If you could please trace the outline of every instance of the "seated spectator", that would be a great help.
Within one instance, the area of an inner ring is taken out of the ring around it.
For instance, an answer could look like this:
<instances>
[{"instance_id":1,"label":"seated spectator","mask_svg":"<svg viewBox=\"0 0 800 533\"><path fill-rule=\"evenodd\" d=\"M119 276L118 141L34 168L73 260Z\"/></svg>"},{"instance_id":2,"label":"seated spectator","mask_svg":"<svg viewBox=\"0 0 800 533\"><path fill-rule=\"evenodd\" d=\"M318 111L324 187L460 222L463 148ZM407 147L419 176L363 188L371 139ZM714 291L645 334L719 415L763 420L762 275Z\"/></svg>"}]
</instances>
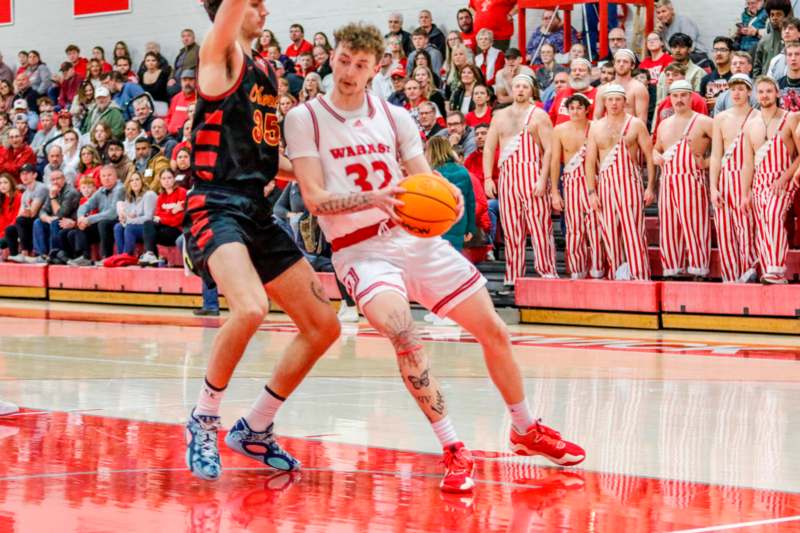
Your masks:
<instances>
[{"instance_id":1,"label":"seated spectator","mask_svg":"<svg viewBox=\"0 0 800 533\"><path fill-rule=\"evenodd\" d=\"M165 70L171 73L171 67L169 62L161 53L160 45L156 42L150 41L145 44L145 55L137 71L137 76L139 80L140 84L144 73L147 69L146 61L148 52L154 54L157 59L158 66L157 69L161 70Z\"/></svg>"},{"instance_id":2,"label":"seated spectator","mask_svg":"<svg viewBox=\"0 0 800 533\"><path fill-rule=\"evenodd\" d=\"M105 52L103 47L99 46L95 46L92 50L92 61L97 61L101 65L101 69L102 73L107 73L113 71L111 64L106 61Z\"/></svg>"},{"instance_id":3,"label":"seated spectator","mask_svg":"<svg viewBox=\"0 0 800 533\"><path fill-rule=\"evenodd\" d=\"M471 155L476 149L474 134L472 130L466 123L464 114L458 110L453 110L448 113L446 123L448 132L447 137L452 147L457 148L466 156Z\"/></svg>"},{"instance_id":4,"label":"seated spectator","mask_svg":"<svg viewBox=\"0 0 800 533\"><path fill-rule=\"evenodd\" d=\"M64 175L67 183L70 184L74 182L75 176L75 172L67 168L64 162L63 150L60 144L54 143L47 148L47 164L43 167L42 180L45 185L49 187L51 184L50 178L55 173L60 173Z\"/></svg>"},{"instance_id":5,"label":"seated spectator","mask_svg":"<svg viewBox=\"0 0 800 533\"><path fill-rule=\"evenodd\" d=\"M611 29L608 34L608 43L609 53L603 58L599 59L598 64L602 64L609 63L613 64L615 55L620 49L630 49L627 41L627 37L623 28L616 27ZM638 58L636 58L636 64L638 64Z\"/></svg>"},{"instance_id":6,"label":"seated spectator","mask_svg":"<svg viewBox=\"0 0 800 533\"><path fill-rule=\"evenodd\" d=\"M670 98L665 98L658 104L653 121L652 130L655 143L658 127L661 122L674 114L672 103ZM666 67L662 74L666 79L665 83L667 87L676 81L685 79L686 71L686 66L674 62ZM707 115L708 111L706 100L696 92L692 92L691 99L691 107L693 111Z\"/></svg>"},{"instance_id":7,"label":"seated spectator","mask_svg":"<svg viewBox=\"0 0 800 533\"><path fill-rule=\"evenodd\" d=\"M14 104L16 107L16 102L20 100L25 101L27 106L26 112L38 113L38 107L37 100L40 95L31 86L30 79L27 73L24 71L17 75L14 81L14 89L15 93L14 98ZM35 127L35 122L32 126Z\"/></svg>"},{"instance_id":8,"label":"seated spectator","mask_svg":"<svg viewBox=\"0 0 800 533\"><path fill-rule=\"evenodd\" d=\"M150 132L150 136L153 146L158 148L163 155L168 159L171 157L172 151L177 144L177 142L168 135L166 123L163 119L157 118L152 121Z\"/></svg>"},{"instance_id":9,"label":"seated spectator","mask_svg":"<svg viewBox=\"0 0 800 533\"><path fill-rule=\"evenodd\" d=\"M405 102L404 106L409 112L414 119L419 125L419 107L423 102L427 102L427 99L422 95L420 85L415 79L411 78L406 80L404 86Z\"/></svg>"},{"instance_id":10,"label":"seated spectator","mask_svg":"<svg viewBox=\"0 0 800 533\"><path fill-rule=\"evenodd\" d=\"M117 173L118 179L122 183L134 169L134 166L125 153L123 142L116 140L110 140L106 148L106 159L109 165L113 165Z\"/></svg>"},{"instance_id":11,"label":"seated spectator","mask_svg":"<svg viewBox=\"0 0 800 533\"><path fill-rule=\"evenodd\" d=\"M295 65L295 74L303 78L310 72L316 72L316 68L313 56L313 48L311 52L305 52L301 54L296 58Z\"/></svg>"},{"instance_id":12,"label":"seated spectator","mask_svg":"<svg viewBox=\"0 0 800 533\"><path fill-rule=\"evenodd\" d=\"M136 159L136 153L135 144L138 139L146 136L146 135L140 124L135 120L131 120L126 123L125 130L125 137L123 141L123 145L126 156L132 161Z\"/></svg>"},{"instance_id":13,"label":"seated spectator","mask_svg":"<svg viewBox=\"0 0 800 533\"><path fill-rule=\"evenodd\" d=\"M531 68L522 64L522 56L520 51L515 48L509 48L505 54L505 66L500 70L495 79L494 91L498 104L505 105L510 104L513 100L511 92L511 81L518 75L524 74L534 78L535 74Z\"/></svg>"},{"instance_id":14,"label":"seated spectator","mask_svg":"<svg viewBox=\"0 0 800 533\"><path fill-rule=\"evenodd\" d=\"M87 74L85 80L91 83L96 90L102 86L103 66L101 62L96 59L91 59L88 65Z\"/></svg>"},{"instance_id":15,"label":"seated spectator","mask_svg":"<svg viewBox=\"0 0 800 533\"><path fill-rule=\"evenodd\" d=\"M13 111L14 91L12 82L5 80L0 80L0 112L6 113Z\"/></svg>"},{"instance_id":16,"label":"seated spectator","mask_svg":"<svg viewBox=\"0 0 800 533\"><path fill-rule=\"evenodd\" d=\"M544 43L541 48L540 53L540 62L534 65L535 79L541 91L546 90L551 84L557 72L567 72L567 69L556 63L555 58L555 48L549 43Z\"/></svg>"},{"instance_id":17,"label":"seated spectator","mask_svg":"<svg viewBox=\"0 0 800 533\"><path fill-rule=\"evenodd\" d=\"M109 142L112 138L111 130L107 123L102 121L97 124L90 133L90 139L91 145L95 147L97 151L101 156L104 163L107 162L106 157L106 148Z\"/></svg>"},{"instance_id":18,"label":"seated spectator","mask_svg":"<svg viewBox=\"0 0 800 533\"><path fill-rule=\"evenodd\" d=\"M441 137L435 137L426 142L425 155L431 167L459 189L463 195L464 207L464 215L442 237L458 250L462 250L465 241L470 240L476 231L475 222L475 198L469 173L464 166L456 163L452 145L445 139Z\"/></svg>"},{"instance_id":19,"label":"seated spectator","mask_svg":"<svg viewBox=\"0 0 800 533\"><path fill-rule=\"evenodd\" d=\"M731 62L733 47L733 41L729 37L719 36L714 39L713 44L713 53L714 69L702 79L699 92L701 96L705 97L708 105L709 112L714 109L718 95L727 89L727 83L732 75Z\"/></svg>"},{"instance_id":20,"label":"seated spectator","mask_svg":"<svg viewBox=\"0 0 800 533\"><path fill-rule=\"evenodd\" d=\"M792 15L792 6L789 0L767 0L765 4L765 10L767 14L769 23L767 32L759 41L754 50L753 55L753 77L755 78L766 73L771 60L783 50L782 30L783 20Z\"/></svg>"},{"instance_id":21,"label":"seated spectator","mask_svg":"<svg viewBox=\"0 0 800 533\"><path fill-rule=\"evenodd\" d=\"M33 257L33 225L38 216L41 209L48 196L48 187L41 182L36 180L37 172L34 164L26 164L20 170L20 180L24 189L20 202L20 208L14 223L6 228L4 242L1 247L8 248L10 255L7 261L19 263L27 262L27 257Z\"/></svg>"},{"instance_id":22,"label":"seated spectator","mask_svg":"<svg viewBox=\"0 0 800 533\"><path fill-rule=\"evenodd\" d=\"M304 39L304 29L302 25L295 23L290 26L289 32L289 36L291 43L287 47L284 53L288 57L293 59L305 52L313 52L313 45Z\"/></svg>"},{"instance_id":23,"label":"seated spectator","mask_svg":"<svg viewBox=\"0 0 800 533\"><path fill-rule=\"evenodd\" d=\"M493 33L495 41L495 45L499 50L504 51L509 48L511 38L514 33L513 15L517 13L517 4L515 0L470 0L469 5L475 14L474 27L475 31L478 32L483 29L488 29Z\"/></svg>"},{"instance_id":24,"label":"seated spectator","mask_svg":"<svg viewBox=\"0 0 800 533\"><path fill-rule=\"evenodd\" d=\"M175 167L174 163L176 160L178 151L184 148L187 148L191 150L192 146L191 142L192 136L192 131L193 119L189 117L185 122L182 129L182 139L173 149L170 159L171 163L171 167L174 171ZM279 115L279 122L281 120Z\"/></svg>"},{"instance_id":25,"label":"seated spectator","mask_svg":"<svg viewBox=\"0 0 800 533\"><path fill-rule=\"evenodd\" d=\"M28 56L28 52L22 49L18 54L18 61L19 65L16 72L16 75L19 75L20 73L24 73L27 68Z\"/></svg>"},{"instance_id":26,"label":"seated spectator","mask_svg":"<svg viewBox=\"0 0 800 533\"><path fill-rule=\"evenodd\" d=\"M578 42L571 45L569 50L566 65L570 64L572 60L577 59L588 59L588 55L586 47L583 43Z\"/></svg>"},{"instance_id":27,"label":"seated spectator","mask_svg":"<svg viewBox=\"0 0 800 533\"><path fill-rule=\"evenodd\" d=\"M30 145L37 157L37 164L43 164L47 156L45 152L45 148L48 143L59 136L59 132L55 125L55 121L52 113L45 113L40 116L40 129L36 132Z\"/></svg>"},{"instance_id":28,"label":"seated spectator","mask_svg":"<svg viewBox=\"0 0 800 533\"><path fill-rule=\"evenodd\" d=\"M411 34L403 29L403 17L401 13L395 12L388 15L388 32L384 37L388 43L392 38L396 37L399 39L398 44L399 44L404 56L406 56L414 50Z\"/></svg>"},{"instance_id":29,"label":"seated spectator","mask_svg":"<svg viewBox=\"0 0 800 533\"><path fill-rule=\"evenodd\" d=\"M392 51L392 58L394 63L400 65L405 71L407 67L408 63L408 58L406 53L403 49L399 37L390 37L387 41L387 45ZM412 52L413 50L413 44L412 46Z\"/></svg>"},{"instance_id":30,"label":"seated spectator","mask_svg":"<svg viewBox=\"0 0 800 533\"><path fill-rule=\"evenodd\" d=\"M15 178L6 171L0 174L0 239L4 238L7 227L14 224L20 209L22 193L17 191L17 184Z\"/></svg>"},{"instance_id":31,"label":"seated spectator","mask_svg":"<svg viewBox=\"0 0 800 533\"><path fill-rule=\"evenodd\" d=\"M114 226L114 234L117 253L134 256L136 244L144 240L144 226L147 221L152 224L157 200L157 193L145 187L142 176L137 172L132 172L126 179L124 185L125 192L122 199L117 205L117 215L118 221ZM148 256L142 255L139 260L145 262L149 265L158 263L157 256L154 263L150 262L153 252Z\"/></svg>"},{"instance_id":32,"label":"seated spectator","mask_svg":"<svg viewBox=\"0 0 800 533\"><path fill-rule=\"evenodd\" d=\"M752 52L757 45L760 39L766 34L767 12L764 8L764 0L745 0L746 6L741 15L740 20L736 25L736 31L734 38L739 50L746 52Z\"/></svg>"},{"instance_id":33,"label":"seated spectator","mask_svg":"<svg viewBox=\"0 0 800 533\"><path fill-rule=\"evenodd\" d=\"M479 124L484 123L490 123L492 118L492 109L490 105L491 89L487 86L483 84L478 84L473 87L472 96L472 102L474 106L472 111L468 112L465 118L467 126L473 128Z\"/></svg>"},{"instance_id":34,"label":"seated spectator","mask_svg":"<svg viewBox=\"0 0 800 533\"><path fill-rule=\"evenodd\" d=\"M371 83L371 93L384 100L388 99L394 91L390 73L396 68L392 58L392 51L387 48L378 64L379 69Z\"/></svg>"},{"instance_id":35,"label":"seated spectator","mask_svg":"<svg viewBox=\"0 0 800 533\"><path fill-rule=\"evenodd\" d=\"M143 228L143 239L145 251L139 260L141 266L156 266L159 262L157 245L168 246L174 246L177 239L182 233L182 226L186 200L187 189L176 185L176 177L171 169L162 169L158 179L159 185L154 216L151 221L144 220Z\"/></svg>"},{"instance_id":36,"label":"seated spectator","mask_svg":"<svg viewBox=\"0 0 800 533\"><path fill-rule=\"evenodd\" d=\"M152 126L152 122L155 118L153 107L150 99L146 97L140 97L133 102L134 114L133 120L137 122L143 131L148 132Z\"/></svg>"},{"instance_id":37,"label":"seated spectator","mask_svg":"<svg viewBox=\"0 0 800 533\"><path fill-rule=\"evenodd\" d=\"M451 52L450 63L447 68L444 83L444 95L447 100L451 98L454 92L461 86L461 82L460 78L462 69L467 65L473 63L473 52L463 44L459 44L454 47Z\"/></svg>"},{"instance_id":38,"label":"seated spectator","mask_svg":"<svg viewBox=\"0 0 800 533\"><path fill-rule=\"evenodd\" d=\"M330 65L330 57L331 51L321 46L314 46L312 55L314 62L316 72L324 79L329 75L333 73ZM389 52L390 56L392 55L391 49Z\"/></svg>"},{"instance_id":39,"label":"seated spectator","mask_svg":"<svg viewBox=\"0 0 800 533\"><path fill-rule=\"evenodd\" d=\"M102 87L95 89L95 107L89 113L84 123L86 126L85 132L93 132L97 123L104 122L110 128L112 138L123 139L125 119L121 110L112 104L111 95L107 88Z\"/></svg>"},{"instance_id":40,"label":"seated spectator","mask_svg":"<svg viewBox=\"0 0 800 533\"><path fill-rule=\"evenodd\" d=\"M398 68L391 73L392 84L394 91L387 101L391 104L401 107L404 107L406 103L405 88L405 84L407 80L406 76L406 72L404 68Z\"/></svg>"},{"instance_id":41,"label":"seated spectator","mask_svg":"<svg viewBox=\"0 0 800 533\"><path fill-rule=\"evenodd\" d=\"M418 107L418 124L424 139L428 140L435 136L442 134L446 135L447 131L437 120L438 110L436 106L431 102L423 102Z\"/></svg>"},{"instance_id":42,"label":"seated spectator","mask_svg":"<svg viewBox=\"0 0 800 533\"><path fill-rule=\"evenodd\" d=\"M666 52L664 43L659 34L654 31L647 35L645 56L638 67L648 71L650 82L653 86L657 85L658 79L665 67L670 64L673 60L672 56Z\"/></svg>"},{"instance_id":43,"label":"seated spectator","mask_svg":"<svg viewBox=\"0 0 800 533\"><path fill-rule=\"evenodd\" d=\"M787 17L783 22L781 31L782 43L784 43L784 48L787 43L800 40L800 19L793 17ZM772 58L767 69L767 74L775 80L779 80L787 74L787 66L785 50L782 50L781 53Z\"/></svg>"},{"instance_id":44,"label":"seated spectator","mask_svg":"<svg viewBox=\"0 0 800 533\"><path fill-rule=\"evenodd\" d=\"M42 62L39 52L31 49L28 54L28 62L26 72L29 78L32 89L40 95L47 95L52 85L52 74L46 64Z\"/></svg>"},{"instance_id":45,"label":"seated spectator","mask_svg":"<svg viewBox=\"0 0 800 533\"><path fill-rule=\"evenodd\" d=\"M461 84L454 92L449 102L449 109L454 110L459 110L463 112L468 112L474 109L474 104L472 100L472 92L477 84L485 84L482 72L474 65L468 65L461 69Z\"/></svg>"},{"instance_id":46,"label":"seated spectator","mask_svg":"<svg viewBox=\"0 0 800 533\"><path fill-rule=\"evenodd\" d=\"M422 28L417 28L412 34L412 40L415 50L409 54L406 70L408 75L412 74L413 69L416 65L415 60L416 56L422 51L428 52L430 60L430 67L433 72L440 72L443 64L443 57L441 52L429 42L428 35L426 31Z\"/></svg>"},{"instance_id":47,"label":"seated spectator","mask_svg":"<svg viewBox=\"0 0 800 533\"><path fill-rule=\"evenodd\" d=\"M785 52L787 67L787 74L778 80L778 86L780 90L779 100L779 104L782 109L793 113L800 111L800 42L795 41L786 43Z\"/></svg>"},{"instance_id":48,"label":"seated spectator","mask_svg":"<svg viewBox=\"0 0 800 533\"><path fill-rule=\"evenodd\" d=\"M444 57L446 50L446 40L444 35L432 20L432 15L430 11L426 9L424 9L419 12L418 18L419 28L425 32L428 43L439 51L440 57ZM439 72L439 67L434 71Z\"/></svg>"},{"instance_id":49,"label":"seated spectator","mask_svg":"<svg viewBox=\"0 0 800 533\"><path fill-rule=\"evenodd\" d=\"M88 131L88 125L84 122L95 107L94 94L94 87L90 81L84 81L79 88L77 93L73 100L69 110L72 116L75 127L81 131Z\"/></svg>"},{"instance_id":50,"label":"seated spectator","mask_svg":"<svg viewBox=\"0 0 800 533\"><path fill-rule=\"evenodd\" d=\"M38 126L39 118L38 114L30 110L26 100L20 98L14 101L13 105L12 114L14 118L14 122L17 122L19 117L22 116L25 123L25 131L24 131L26 142L30 144L32 141Z\"/></svg>"},{"instance_id":51,"label":"seated spectator","mask_svg":"<svg viewBox=\"0 0 800 533\"><path fill-rule=\"evenodd\" d=\"M674 35L679 34L688 35L694 44L694 51L705 54L709 50L700 40L701 35L698 27L694 21L689 17L675 13L674 5L671 0L657 0L655 9L656 25L655 30L661 37L663 41L669 42Z\"/></svg>"},{"instance_id":52,"label":"seated spectator","mask_svg":"<svg viewBox=\"0 0 800 533\"><path fill-rule=\"evenodd\" d=\"M80 87L84 79L77 74L72 63L68 62L64 62L61 66L58 87L59 94L57 101L59 109L69 109L78 93Z\"/></svg>"},{"instance_id":53,"label":"seated spectator","mask_svg":"<svg viewBox=\"0 0 800 533\"><path fill-rule=\"evenodd\" d=\"M300 92L299 99L300 102L306 102L312 100L324 92L322 89L322 81L319 75L315 72L309 72L303 82L303 86Z\"/></svg>"},{"instance_id":54,"label":"seated spectator","mask_svg":"<svg viewBox=\"0 0 800 533\"><path fill-rule=\"evenodd\" d=\"M469 8L460 8L457 13L457 22L459 30L460 41L474 54L477 50L477 43L475 39L476 30L472 13ZM448 48L452 51L452 46L450 43L448 37Z\"/></svg>"},{"instance_id":55,"label":"seated spectator","mask_svg":"<svg viewBox=\"0 0 800 533\"><path fill-rule=\"evenodd\" d=\"M174 171L176 185L186 190L192 189L193 181L193 177L191 167L191 149L187 147L180 147L182 148L176 149Z\"/></svg>"},{"instance_id":56,"label":"seated spectator","mask_svg":"<svg viewBox=\"0 0 800 533\"><path fill-rule=\"evenodd\" d=\"M0 112L0 147L8 147L9 144L8 139L8 135L13 126L12 125L8 113Z\"/></svg>"},{"instance_id":57,"label":"seated spectator","mask_svg":"<svg viewBox=\"0 0 800 533\"><path fill-rule=\"evenodd\" d=\"M413 77L419 84L422 95L429 101L436 105L441 115L446 114L446 109L444 97L434 84L432 72L426 67L421 66L415 68L413 72Z\"/></svg>"},{"instance_id":58,"label":"seated spectator","mask_svg":"<svg viewBox=\"0 0 800 533\"><path fill-rule=\"evenodd\" d=\"M113 165L104 165L100 172L101 187L93 194L91 198L79 207L76 231L72 234L75 258L67 263L72 266L92 266L90 245L99 242L102 259L114 256L114 226L118 222L116 205L124 200L125 190L123 184L118 181L116 170Z\"/></svg>"},{"instance_id":59,"label":"seated spectator","mask_svg":"<svg viewBox=\"0 0 800 533\"><path fill-rule=\"evenodd\" d=\"M557 53L563 53L567 51L564 48L563 23L557 12L551 9L545 9L542 13L541 25L531 34L526 45L527 59L527 63L532 64L538 59L539 53L541 46L544 42L548 42L553 45ZM572 36L572 42L578 42L577 33L574 28L570 28Z\"/></svg>"},{"instance_id":60,"label":"seated spectator","mask_svg":"<svg viewBox=\"0 0 800 533\"><path fill-rule=\"evenodd\" d=\"M114 71L120 73L127 82L139 84L139 80L136 74L132 69L131 59L126 56L124 57L119 57L115 59Z\"/></svg>"},{"instance_id":61,"label":"seated spectator","mask_svg":"<svg viewBox=\"0 0 800 533\"><path fill-rule=\"evenodd\" d=\"M731 70L732 74L744 74L749 77L752 72L752 58L749 53L742 51L737 51L732 53L731 66ZM729 90L724 90L717 98L713 113L714 116L732 107L733 107ZM757 108L758 106L756 95L751 90L750 102L752 107Z\"/></svg>"},{"instance_id":62,"label":"seated spectator","mask_svg":"<svg viewBox=\"0 0 800 533\"><path fill-rule=\"evenodd\" d=\"M54 263L66 264L69 259L64 250L63 239L69 230L61 227L62 218L75 220L80 199L80 193L70 185L62 171L56 170L50 174L49 180L48 195L33 225L33 242L35 257L31 262L40 263L50 262L51 257L55 259Z\"/></svg>"},{"instance_id":63,"label":"seated spectator","mask_svg":"<svg viewBox=\"0 0 800 533\"><path fill-rule=\"evenodd\" d=\"M691 60L690 55L693 48L693 40L687 35L681 33L677 33L670 36L669 45L671 54L673 58L673 64L681 65L686 67L685 79L691 83L695 92L700 90L700 86L703 78L706 74L704 70L698 66ZM657 100L660 102L667 97L666 73L662 71L657 86Z\"/></svg>"},{"instance_id":64,"label":"seated spectator","mask_svg":"<svg viewBox=\"0 0 800 533\"><path fill-rule=\"evenodd\" d=\"M183 46L179 51L175 59L171 77L167 84L169 97L173 96L181 91L181 81L187 71L196 72L198 67L200 46L197 44L195 32L188 28L181 31L181 41Z\"/></svg>"},{"instance_id":65,"label":"seated spectator","mask_svg":"<svg viewBox=\"0 0 800 533\"><path fill-rule=\"evenodd\" d=\"M80 150L80 158L77 169L77 174L74 183L74 187L79 187L82 180L87 177L92 179L97 189L101 186L100 175L100 170L103 163L100 155L96 148L91 145L85 145Z\"/></svg>"},{"instance_id":66,"label":"seated spectator","mask_svg":"<svg viewBox=\"0 0 800 533\"><path fill-rule=\"evenodd\" d=\"M168 103L170 100L167 89L170 78L170 70L161 68L156 54L152 52L148 52L145 56L144 62L146 69L139 77L141 88L152 96L153 100Z\"/></svg>"},{"instance_id":67,"label":"seated spectator","mask_svg":"<svg viewBox=\"0 0 800 533\"><path fill-rule=\"evenodd\" d=\"M77 170L80 160L80 141L78 132L74 130L68 130L62 134L62 137L55 142L62 148L63 164L62 168L66 176L72 176L72 184L77 174Z\"/></svg>"},{"instance_id":68,"label":"seated spectator","mask_svg":"<svg viewBox=\"0 0 800 533\"><path fill-rule=\"evenodd\" d=\"M82 79L85 79L87 75L88 61L86 58L80 56L80 48L74 44L69 44L65 50L66 60L73 65L76 75Z\"/></svg>"},{"instance_id":69,"label":"seated spectator","mask_svg":"<svg viewBox=\"0 0 800 533\"><path fill-rule=\"evenodd\" d=\"M9 147L0 146L0 173L5 172L11 174L15 179L19 178L21 169L26 165L33 165L35 170L36 161L36 157L31 147L26 144L18 127L9 130L8 137Z\"/></svg>"},{"instance_id":70,"label":"seated spectator","mask_svg":"<svg viewBox=\"0 0 800 533\"><path fill-rule=\"evenodd\" d=\"M483 123L474 127L474 131L476 150L470 155L465 157L464 164L471 175L475 176L478 181L481 185L480 189L485 195L485 183L486 179L492 180L492 190L496 192L499 176L499 166L497 163L500 153L497 149L495 153L495 163L493 167L493 175L485 178L483 167L483 153L489 128L489 124ZM495 242L497 224L499 219L499 204L497 198L493 197L487 197L488 212L490 219L490 226L488 230L488 235L490 244ZM489 252L491 255L488 260L494 260L493 254Z\"/></svg>"},{"instance_id":71,"label":"seated spectator","mask_svg":"<svg viewBox=\"0 0 800 533\"><path fill-rule=\"evenodd\" d=\"M29 127L28 116L21 113L16 113L13 117L13 125L19 132L23 140L24 144L30 146L35 136L36 130Z\"/></svg>"},{"instance_id":72,"label":"seated spectator","mask_svg":"<svg viewBox=\"0 0 800 533\"><path fill-rule=\"evenodd\" d=\"M569 89L570 79L569 74L565 71L560 71L555 74L552 84L545 91L541 93L541 97L544 110L549 112L555 101L556 95L560 92Z\"/></svg>"},{"instance_id":73,"label":"seated spectator","mask_svg":"<svg viewBox=\"0 0 800 533\"><path fill-rule=\"evenodd\" d=\"M413 68L411 69L412 73L411 77L413 77L413 73L416 68L422 67L428 69L431 73L433 77L433 82L436 87L439 87L441 84L441 79L433 70L432 64L430 56L428 52L423 50L415 55L414 60Z\"/></svg>"},{"instance_id":74,"label":"seated spectator","mask_svg":"<svg viewBox=\"0 0 800 533\"><path fill-rule=\"evenodd\" d=\"M582 94L588 98L590 103L588 111L589 116L593 116L594 112L594 103L597 96L597 88L591 85L591 65L587 60L581 59L577 59L572 61L568 78L568 87L555 93L553 98L553 102L549 108L548 112L554 125L558 125L571 119L566 104L566 100L573 95L577 93ZM613 65L610 72L614 73Z\"/></svg>"},{"instance_id":75,"label":"seated spectator","mask_svg":"<svg viewBox=\"0 0 800 533\"><path fill-rule=\"evenodd\" d=\"M144 94L144 90L137 83L129 82L126 77L117 72L111 72L103 75L104 86L108 89L112 96L112 100L115 106L122 110L125 120L130 120L133 115L133 110L132 103L138 97Z\"/></svg>"},{"instance_id":76,"label":"seated spectator","mask_svg":"<svg viewBox=\"0 0 800 533\"><path fill-rule=\"evenodd\" d=\"M158 147L152 145L152 140L148 137L144 137L136 141L136 159L134 163L136 171L140 173L143 177L147 188L153 189L159 185L155 177L158 176L163 168L170 168L170 160L162 154Z\"/></svg>"},{"instance_id":77,"label":"seated spectator","mask_svg":"<svg viewBox=\"0 0 800 533\"><path fill-rule=\"evenodd\" d=\"M492 32L486 28L477 33L476 38L478 45L478 52L475 57L475 64L481 71L484 79L487 85L493 86L495 82L495 76L503 67L505 63L505 57L504 53L495 47Z\"/></svg>"},{"instance_id":78,"label":"seated spectator","mask_svg":"<svg viewBox=\"0 0 800 533\"><path fill-rule=\"evenodd\" d=\"M60 134L62 135L68 131L74 131L75 129L72 118L72 115L68 109L63 109L59 111L56 117L56 127Z\"/></svg>"},{"instance_id":79,"label":"seated spectator","mask_svg":"<svg viewBox=\"0 0 800 533\"><path fill-rule=\"evenodd\" d=\"M189 106L197 101L196 78L195 70L187 69L182 72L180 80L181 91L172 98L167 117L167 128L170 135L178 135L183 125L189 117L188 112Z\"/></svg>"}]
</instances>

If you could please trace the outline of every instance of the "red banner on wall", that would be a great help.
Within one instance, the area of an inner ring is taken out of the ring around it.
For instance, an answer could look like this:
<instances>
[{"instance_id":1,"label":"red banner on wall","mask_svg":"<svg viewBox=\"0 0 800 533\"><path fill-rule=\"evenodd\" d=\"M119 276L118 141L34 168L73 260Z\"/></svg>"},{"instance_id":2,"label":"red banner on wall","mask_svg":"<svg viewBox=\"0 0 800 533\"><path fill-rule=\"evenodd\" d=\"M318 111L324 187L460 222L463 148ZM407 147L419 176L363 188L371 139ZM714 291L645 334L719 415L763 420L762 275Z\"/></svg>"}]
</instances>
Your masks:
<instances>
[{"instance_id":1,"label":"red banner on wall","mask_svg":"<svg viewBox=\"0 0 800 533\"><path fill-rule=\"evenodd\" d=\"M131 0L74 0L74 16L87 16L105 14L124 12L130 11L130 6Z\"/></svg>"},{"instance_id":2,"label":"red banner on wall","mask_svg":"<svg viewBox=\"0 0 800 533\"><path fill-rule=\"evenodd\" d=\"M0 25L8 25L13 24L13 0L0 0Z\"/></svg>"}]
</instances>

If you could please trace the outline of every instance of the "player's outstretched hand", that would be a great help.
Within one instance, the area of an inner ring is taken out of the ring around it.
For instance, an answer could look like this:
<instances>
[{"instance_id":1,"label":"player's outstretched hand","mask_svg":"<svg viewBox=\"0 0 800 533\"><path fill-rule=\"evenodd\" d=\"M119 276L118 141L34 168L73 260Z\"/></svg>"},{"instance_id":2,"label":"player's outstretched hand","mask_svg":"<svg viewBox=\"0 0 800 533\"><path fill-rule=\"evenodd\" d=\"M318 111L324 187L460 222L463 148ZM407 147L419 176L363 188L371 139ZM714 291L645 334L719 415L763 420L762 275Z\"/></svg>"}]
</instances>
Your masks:
<instances>
[{"instance_id":1,"label":"player's outstretched hand","mask_svg":"<svg viewBox=\"0 0 800 533\"><path fill-rule=\"evenodd\" d=\"M397 196L406 192L406 189L400 187L390 186L371 193L373 196L371 203L376 207L387 213L392 220L396 222L401 222L395 211L395 208L405 205Z\"/></svg>"}]
</instances>

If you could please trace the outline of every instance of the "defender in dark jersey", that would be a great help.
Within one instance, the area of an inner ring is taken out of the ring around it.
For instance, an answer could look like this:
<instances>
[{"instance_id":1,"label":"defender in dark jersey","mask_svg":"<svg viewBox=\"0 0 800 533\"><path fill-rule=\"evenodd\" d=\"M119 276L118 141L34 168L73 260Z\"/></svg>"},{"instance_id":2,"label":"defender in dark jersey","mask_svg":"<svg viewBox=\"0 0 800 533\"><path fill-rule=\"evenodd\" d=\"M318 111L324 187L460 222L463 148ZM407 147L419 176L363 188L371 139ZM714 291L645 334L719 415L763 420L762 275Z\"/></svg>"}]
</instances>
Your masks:
<instances>
[{"instance_id":1,"label":"defender in dark jersey","mask_svg":"<svg viewBox=\"0 0 800 533\"><path fill-rule=\"evenodd\" d=\"M340 326L318 279L290 238L272 222L271 206L264 197L264 187L275 178L280 162L279 147L280 135L276 114L277 82L267 62L250 50L250 44L260 35L267 13L263 0L203 0L213 25L201 48L198 78L199 95L194 118L193 149L194 186L188 195L184 229L187 265L207 280L214 280L228 301L231 316L220 329L214 341L205 380L186 427L188 468L198 477L211 480L219 478L221 466L217 443L220 402L235 368L269 308L268 296L276 301L297 324L299 332L276 365L271 378L247 414L233 425L225 440L230 449L274 468L287 471L299 469L300 463L278 445L273 436L273 420L278 409L340 333Z\"/></svg>"}]
</instances>

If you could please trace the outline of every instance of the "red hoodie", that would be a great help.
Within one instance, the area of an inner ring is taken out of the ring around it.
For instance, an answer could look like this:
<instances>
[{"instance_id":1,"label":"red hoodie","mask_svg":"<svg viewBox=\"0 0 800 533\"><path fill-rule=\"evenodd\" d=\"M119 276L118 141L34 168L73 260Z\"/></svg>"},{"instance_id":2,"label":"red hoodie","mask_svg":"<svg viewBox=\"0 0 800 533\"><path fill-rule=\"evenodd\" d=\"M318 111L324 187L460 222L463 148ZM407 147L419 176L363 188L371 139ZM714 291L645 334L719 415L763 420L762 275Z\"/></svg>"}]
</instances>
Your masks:
<instances>
[{"instance_id":1,"label":"red hoodie","mask_svg":"<svg viewBox=\"0 0 800 533\"><path fill-rule=\"evenodd\" d=\"M165 191L158 195L155 214L160 220L160 224L178 228L182 227L187 191L182 187L176 187L174 191L168 194ZM177 213L172 212L174 206L180 202L181 204L181 210Z\"/></svg>"},{"instance_id":2,"label":"red hoodie","mask_svg":"<svg viewBox=\"0 0 800 533\"><path fill-rule=\"evenodd\" d=\"M0 236L4 235L6 228L10 225L15 223L17 216L19 212L22 193L18 191L14 196L12 201L8 196L4 196L2 202L0 202Z\"/></svg>"}]
</instances>

